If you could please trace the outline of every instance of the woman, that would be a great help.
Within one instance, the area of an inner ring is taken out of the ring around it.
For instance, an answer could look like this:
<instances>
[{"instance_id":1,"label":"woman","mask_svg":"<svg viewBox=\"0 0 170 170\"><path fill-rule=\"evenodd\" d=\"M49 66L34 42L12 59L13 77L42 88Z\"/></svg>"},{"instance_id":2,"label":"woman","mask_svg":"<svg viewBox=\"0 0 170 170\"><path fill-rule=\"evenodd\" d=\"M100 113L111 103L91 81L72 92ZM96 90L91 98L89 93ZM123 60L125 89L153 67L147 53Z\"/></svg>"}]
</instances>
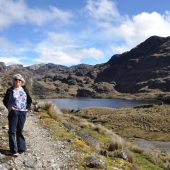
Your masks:
<instances>
[{"instance_id":1,"label":"woman","mask_svg":"<svg viewBox=\"0 0 170 170\"><path fill-rule=\"evenodd\" d=\"M22 153L26 151L26 144L25 139L23 135L23 132L24 124L26 120L26 114L27 112L30 108L32 101L28 91L24 85L25 85L25 81L21 74L17 74L13 76L13 86L8 89L7 90L4 98L3 101L4 104L8 110L8 121L9 129L8 133L9 137L9 146L11 154L16 155L14 154L21 153Z\"/></svg>"}]
</instances>

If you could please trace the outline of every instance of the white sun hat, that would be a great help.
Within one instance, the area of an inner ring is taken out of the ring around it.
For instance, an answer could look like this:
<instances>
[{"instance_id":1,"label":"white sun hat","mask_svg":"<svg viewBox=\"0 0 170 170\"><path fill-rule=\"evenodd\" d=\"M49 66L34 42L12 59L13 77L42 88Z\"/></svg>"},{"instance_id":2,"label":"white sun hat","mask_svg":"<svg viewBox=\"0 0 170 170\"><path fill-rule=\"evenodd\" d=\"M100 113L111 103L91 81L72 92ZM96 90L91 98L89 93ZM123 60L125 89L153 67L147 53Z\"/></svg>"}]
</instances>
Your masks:
<instances>
[{"instance_id":1,"label":"white sun hat","mask_svg":"<svg viewBox=\"0 0 170 170\"><path fill-rule=\"evenodd\" d=\"M25 80L21 74L16 74L13 76L13 80L17 79L21 80L24 85L25 81Z\"/></svg>"}]
</instances>

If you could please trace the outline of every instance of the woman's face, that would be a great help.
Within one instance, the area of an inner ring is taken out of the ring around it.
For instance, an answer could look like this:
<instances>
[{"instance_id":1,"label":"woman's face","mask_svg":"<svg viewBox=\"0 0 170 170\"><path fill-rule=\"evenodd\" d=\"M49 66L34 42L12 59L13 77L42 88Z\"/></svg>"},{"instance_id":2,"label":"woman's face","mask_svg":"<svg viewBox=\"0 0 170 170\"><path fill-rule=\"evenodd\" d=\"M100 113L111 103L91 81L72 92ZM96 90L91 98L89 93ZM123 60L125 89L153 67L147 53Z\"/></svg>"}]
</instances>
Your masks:
<instances>
[{"instance_id":1,"label":"woman's face","mask_svg":"<svg viewBox=\"0 0 170 170\"><path fill-rule=\"evenodd\" d=\"M19 79L14 79L14 86L17 87L21 87L22 85L22 81Z\"/></svg>"}]
</instances>

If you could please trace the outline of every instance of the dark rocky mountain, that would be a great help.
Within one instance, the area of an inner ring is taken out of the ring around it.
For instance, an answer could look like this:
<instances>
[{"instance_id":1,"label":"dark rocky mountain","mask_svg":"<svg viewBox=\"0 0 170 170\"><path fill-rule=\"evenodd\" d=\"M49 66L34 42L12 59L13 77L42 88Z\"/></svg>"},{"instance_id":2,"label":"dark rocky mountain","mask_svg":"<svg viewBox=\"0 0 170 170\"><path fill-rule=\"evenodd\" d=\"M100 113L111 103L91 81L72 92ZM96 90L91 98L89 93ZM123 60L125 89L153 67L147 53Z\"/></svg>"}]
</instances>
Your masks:
<instances>
[{"instance_id":1,"label":"dark rocky mountain","mask_svg":"<svg viewBox=\"0 0 170 170\"><path fill-rule=\"evenodd\" d=\"M154 89L158 89L164 92L170 91L170 37L165 38L154 36L148 39L130 51L122 54L113 56L105 65L104 63L105 69L99 73L95 81L96 82L101 82L105 81L108 82L115 81L117 85L115 87L117 91L125 93L132 93L145 92Z\"/></svg>"},{"instance_id":2,"label":"dark rocky mountain","mask_svg":"<svg viewBox=\"0 0 170 170\"><path fill-rule=\"evenodd\" d=\"M142 43L136 47L129 51L122 54L118 54L113 56L107 63L95 65L95 66L83 64L78 65L69 67L53 64L52 63L46 64L39 64L26 67L19 65L5 66L5 64L0 61L0 75L1 77L0 82L4 89L8 87L10 83L11 78L14 73L19 73L23 74L27 81L29 87L34 95L38 97L43 97L47 98L56 97L74 97L78 96L85 97L114 97L127 96L127 93L132 94L137 96L148 97L158 97L167 95L170 91L170 37L165 38L156 36L152 36Z\"/></svg>"}]
</instances>

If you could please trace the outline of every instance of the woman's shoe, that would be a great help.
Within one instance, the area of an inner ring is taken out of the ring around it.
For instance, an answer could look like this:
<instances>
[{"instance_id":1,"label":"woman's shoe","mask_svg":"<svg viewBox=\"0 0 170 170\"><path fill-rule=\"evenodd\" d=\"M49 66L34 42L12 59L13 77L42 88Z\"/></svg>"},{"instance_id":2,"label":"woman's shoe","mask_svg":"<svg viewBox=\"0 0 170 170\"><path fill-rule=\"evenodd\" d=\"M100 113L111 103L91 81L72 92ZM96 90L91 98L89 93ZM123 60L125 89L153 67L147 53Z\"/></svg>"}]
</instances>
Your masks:
<instances>
[{"instance_id":1,"label":"woman's shoe","mask_svg":"<svg viewBox=\"0 0 170 170\"><path fill-rule=\"evenodd\" d=\"M22 154L27 151L18 151L19 154Z\"/></svg>"},{"instance_id":2,"label":"woman's shoe","mask_svg":"<svg viewBox=\"0 0 170 170\"><path fill-rule=\"evenodd\" d=\"M16 157L20 155L16 152L12 153L14 152L9 152L5 155L10 156Z\"/></svg>"}]
</instances>

